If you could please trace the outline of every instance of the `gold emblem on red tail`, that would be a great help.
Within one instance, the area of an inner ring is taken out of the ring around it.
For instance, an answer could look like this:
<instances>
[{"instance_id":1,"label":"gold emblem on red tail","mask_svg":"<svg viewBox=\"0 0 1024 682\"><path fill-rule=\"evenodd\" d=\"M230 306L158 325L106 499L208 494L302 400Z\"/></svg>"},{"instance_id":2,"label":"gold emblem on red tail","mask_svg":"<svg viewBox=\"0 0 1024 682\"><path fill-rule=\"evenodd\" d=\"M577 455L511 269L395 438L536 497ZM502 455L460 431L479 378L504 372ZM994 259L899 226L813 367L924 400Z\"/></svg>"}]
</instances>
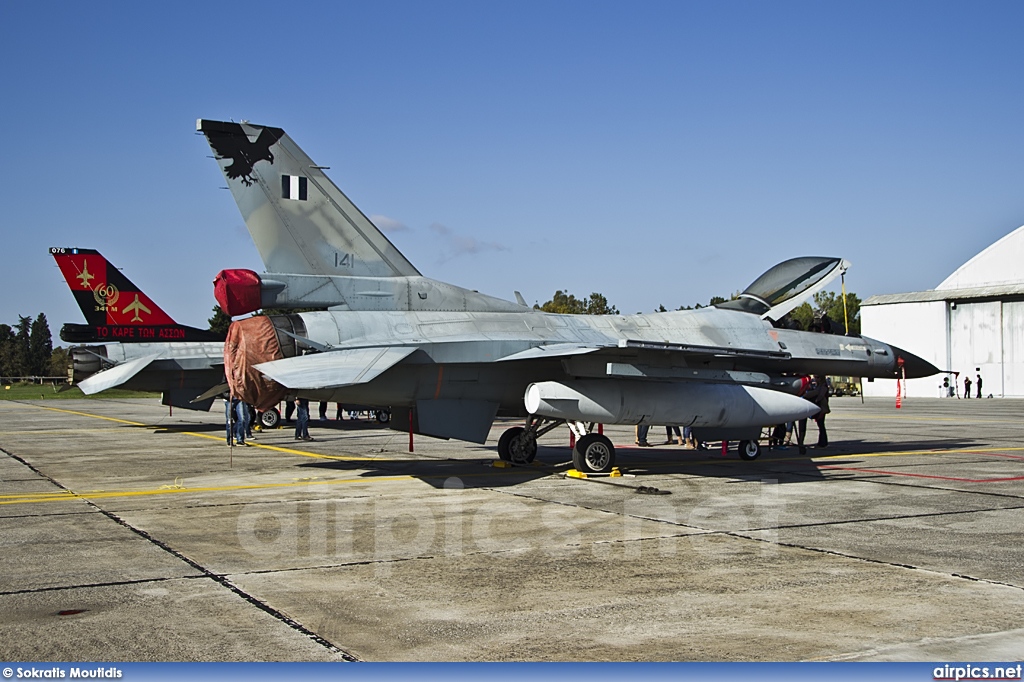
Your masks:
<instances>
[{"instance_id":1,"label":"gold emblem on red tail","mask_svg":"<svg viewBox=\"0 0 1024 682\"><path fill-rule=\"evenodd\" d=\"M124 313L134 312L134 315L132 319L133 322L141 322L140 311L151 315L151 310L142 303L139 299L139 295L136 294L133 302L123 309Z\"/></svg>"},{"instance_id":2,"label":"gold emblem on red tail","mask_svg":"<svg viewBox=\"0 0 1024 682\"><path fill-rule=\"evenodd\" d=\"M119 298L119 290L112 284L99 284L93 291L95 300L97 304L97 311L112 310L116 312L116 309L112 307Z\"/></svg>"},{"instance_id":3,"label":"gold emblem on red tail","mask_svg":"<svg viewBox=\"0 0 1024 682\"><path fill-rule=\"evenodd\" d=\"M90 282L96 276L88 272L87 262L83 262L83 269L80 274L76 276L81 282L83 288L89 288Z\"/></svg>"}]
</instances>

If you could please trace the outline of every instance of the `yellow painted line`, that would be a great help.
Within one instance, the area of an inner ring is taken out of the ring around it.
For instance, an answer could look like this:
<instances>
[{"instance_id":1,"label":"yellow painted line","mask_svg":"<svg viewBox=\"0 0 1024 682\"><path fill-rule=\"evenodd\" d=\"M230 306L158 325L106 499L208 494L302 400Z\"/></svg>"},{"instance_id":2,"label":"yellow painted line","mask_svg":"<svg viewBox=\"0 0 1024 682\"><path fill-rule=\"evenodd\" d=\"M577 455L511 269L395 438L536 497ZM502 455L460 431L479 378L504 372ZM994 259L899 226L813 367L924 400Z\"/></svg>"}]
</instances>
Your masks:
<instances>
[{"instance_id":1,"label":"yellow painted line","mask_svg":"<svg viewBox=\"0 0 1024 682\"><path fill-rule=\"evenodd\" d=\"M312 452L279 446L264 444L254 441L249 441L249 447L259 448L279 452L312 458L345 461L376 461L377 458L348 455L329 455ZM176 434L187 435L206 439L215 440L225 443L225 434L211 435L213 434L185 431L173 432ZM248 446L235 446L235 450L245 450Z\"/></svg>"},{"instance_id":2,"label":"yellow painted line","mask_svg":"<svg viewBox=\"0 0 1024 682\"><path fill-rule=\"evenodd\" d=\"M343 483L371 483L430 478L450 478L451 472L420 475L403 474L398 476L375 476L371 478L336 478L325 480L316 480L312 478L301 478L288 483L251 483L244 485L210 485L199 487L188 487L181 483L145 489L141 491L90 491L86 493L76 493L72 491L55 491L51 493L13 493L9 495L0 495L0 505L12 505L42 502L68 502L74 500L102 500L114 498L127 498L150 497L157 495L177 495L183 493L228 493L236 491L263 491L276 488L299 487L306 485L335 485ZM530 473L535 470L510 469L509 471L488 471L484 473L461 473L458 478L478 478L482 476L494 476Z\"/></svg>"},{"instance_id":3,"label":"yellow painted line","mask_svg":"<svg viewBox=\"0 0 1024 682\"><path fill-rule=\"evenodd\" d=\"M79 433L88 432L117 432L120 427L111 426L109 427L87 429L78 427L59 429L28 429L15 431L11 430L5 431L0 431L0 436L5 435L68 435L69 432Z\"/></svg>"},{"instance_id":4,"label":"yellow painted line","mask_svg":"<svg viewBox=\"0 0 1024 682\"><path fill-rule=\"evenodd\" d=\"M117 423L125 424L135 426L146 426L146 424L117 418L98 415L77 411L51 407L38 405L30 405L31 407L63 413L110 421Z\"/></svg>"},{"instance_id":5,"label":"yellow painted line","mask_svg":"<svg viewBox=\"0 0 1024 682\"><path fill-rule=\"evenodd\" d=\"M371 478L336 478L325 480L316 480L312 478L301 478L289 483L252 483L244 485L211 485L200 487L188 487L181 483L145 489L141 491L90 491L86 493L76 493L72 491L55 491L51 493L13 493L9 495L0 495L0 505L12 505L42 502L68 502L74 500L101 500L115 498L127 498L150 497L157 495L176 495L182 493L227 493L235 491L261 491L275 488L298 487L305 485L336 485L342 483L371 483L430 478L449 478L452 473L439 473L418 475L404 474L397 476L375 476ZM484 476L503 476L530 473L538 470L511 469L507 471L488 471L484 473L467 473L459 474L459 478L478 478Z\"/></svg>"},{"instance_id":6,"label":"yellow painted line","mask_svg":"<svg viewBox=\"0 0 1024 682\"><path fill-rule=\"evenodd\" d=\"M365 478L318 480L306 478L287 483L252 484L229 486L208 486L191 488L177 482L172 485L164 485L153 489L114 491L97 490L79 493L68 490L56 491L49 493L21 493L0 495L0 505L54 502L152 496L187 493L229 492L236 491L281 489L317 485L336 485L340 484L390 482L423 479L434 479L449 478L450 472L430 475L405 475ZM484 473L458 475L460 479L531 473L530 471L512 469L507 471L491 471Z\"/></svg>"},{"instance_id":7,"label":"yellow painted line","mask_svg":"<svg viewBox=\"0 0 1024 682\"><path fill-rule=\"evenodd\" d=\"M327 455L289 448L262 444L253 441L250 446L290 454L312 458L345 461L375 461L376 458L355 456ZM77 411L38 405L26 404L26 406L41 409L97 419L106 420L126 425L157 429L166 429L168 425L157 425L149 424ZM217 435L188 431L175 431L171 433L196 437L224 442L225 438L223 433ZM43 432L23 431L18 433L22 434L29 433L45 433ZM81 429L73 429L77 432L84 431ZM245 449L245 446L238 446L239 449ZM110 429L97 429L101 430L112 430ZM63 430L63 434L69 430Z\"/></svg>"},{"instance_id":8,"label":"yellow painted line","mask_svg":"<svg viewBox=\"0 0 1024 682\"><path fill-rule=\"evenodd\" d=\"M448 478L449 473L430 475L408 475L315 481L307 478L296 482L240 485L234 486L212 486L189 488L179 484L177 479L173 486L166 485L154 489L119 491L108 491L98 490L79 493L68 490L63 490L46 493L14 493L0 496L0 505L104 499L190 493L225 492L251 490L279 489L315 485L331 485L361 482L388 482L432 478ZM267 450L311 458L346 461L375 461L375 458L350 456L329 455L283 447L252 442L250 446ZM152 428L162 427L70 410L34 405L29 406L41 409L118 422L123 424ZM224 434L212 434L184 431L174 433L212 440L225 443ZM459 478L470 478L503 474L521 474L525 472L513 470L506 472L492 472L476 474L462 474ZM246 450L246 446L235 446L240 450ZM410 458L410 462L420 461ZM96 429L106 431L112 429ZM27 431L18 433L31 433Z\"/></svg>"},{"instance_id":9,"label":"yellow painted line","mask_svg":"<svg viewBox=\"0 0 1024 682\"><path fill-rule=\"evenodd\" d=\"M32 498L62 496L68 498L74 494L69 491L63 490L55 490L48 492L18 493L12 493L4 495L0 495L0 499L11 499Z\"/></svg>"},{"instance_id":10,"label":"yellow painted line","mask_svg":"<svg viewBox=\"0 0 1024 682\"><path fill-rule=\"evenodd\" d=\"M414 476L405 475L389 477L375 477L371 479L337 479L320 481L304 480L295 482L239 485L231 486L208 486L192 488L184 487L163 487L154 489L127 491L99 491L80 493L69 491L63 491L52 493L40 493L32 497L25 494L9 495L0 495L0 505L77 500L89 500L189 493L226 492L248 490L263 490L289 488L317 485L331 485L362 482L413 480Z\"/></svg>"}]
</instances>

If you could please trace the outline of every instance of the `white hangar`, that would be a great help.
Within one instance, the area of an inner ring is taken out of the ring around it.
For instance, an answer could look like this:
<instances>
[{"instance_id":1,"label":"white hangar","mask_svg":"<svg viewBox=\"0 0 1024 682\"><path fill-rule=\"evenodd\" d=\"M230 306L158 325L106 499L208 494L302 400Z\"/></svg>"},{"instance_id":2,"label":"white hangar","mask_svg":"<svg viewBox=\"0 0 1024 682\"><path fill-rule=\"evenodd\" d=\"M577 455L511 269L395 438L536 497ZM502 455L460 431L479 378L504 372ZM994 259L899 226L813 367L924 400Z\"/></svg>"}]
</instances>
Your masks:
<instances>
[{"instance_id":1,"label":"white hangar","mask_svg":"<svg viewBox=\"0 0 1024 682\"><path fill-rule=\"evenodd\" d=\"M872 296L861 304L862 334L895 345L919 356L943 370L959 371L958 392L963 396L965 372L974 383L979 372L983 380L982 396L1024 396L1024 230L1022 226L996 242L965 263L931 291ZM909 380L906 387L906 396L939 397L945 374L926 378ZM896 396L894 381L877 381L863 384L866 396ZM972 386L972 398L977 395L976 386Z\"/></svg>"}]
</instances>

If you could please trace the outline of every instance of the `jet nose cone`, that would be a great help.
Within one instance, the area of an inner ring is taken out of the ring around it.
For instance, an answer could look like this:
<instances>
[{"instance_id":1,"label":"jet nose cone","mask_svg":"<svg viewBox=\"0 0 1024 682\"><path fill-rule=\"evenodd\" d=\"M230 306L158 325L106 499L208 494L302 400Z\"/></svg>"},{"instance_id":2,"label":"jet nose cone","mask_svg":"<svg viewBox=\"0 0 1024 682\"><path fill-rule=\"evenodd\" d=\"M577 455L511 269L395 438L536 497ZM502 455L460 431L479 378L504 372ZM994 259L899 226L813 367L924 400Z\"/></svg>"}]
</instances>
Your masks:
<instances>
[{"instance_id":1,"label":"jet nose cone","mask_svg":"<svg viewBox=\"0 0 1024 682\"><path fill-rule=\"evenodd\" d=\"M929 362L915 355L895 346L890 346L897 361L897 376L904 374L906 378L921 378L930 376L938 373L941 371ZM903 374L899 370L899 364L902 360Z\"/></svg>"}]
</instances>

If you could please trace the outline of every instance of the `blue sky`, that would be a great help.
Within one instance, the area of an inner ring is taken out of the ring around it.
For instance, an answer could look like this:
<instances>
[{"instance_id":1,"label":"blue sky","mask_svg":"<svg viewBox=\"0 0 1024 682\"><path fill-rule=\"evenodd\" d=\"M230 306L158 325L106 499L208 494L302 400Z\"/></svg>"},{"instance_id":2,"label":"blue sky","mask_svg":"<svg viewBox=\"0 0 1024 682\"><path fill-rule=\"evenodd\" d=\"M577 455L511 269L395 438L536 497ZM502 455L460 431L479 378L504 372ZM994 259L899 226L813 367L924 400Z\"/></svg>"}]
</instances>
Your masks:
<instances>
[{"instance_id":1,"label":"blue sky","mask_svg":"<svg viewBox=\"0 0 1024 682\"><path fill-rule=\"evenodd\" d=\"M4 151L0 172L3 278L0 323L45 311L55 336L61 323L84 321L46 250L52 245L98 248L179 321L203 327L214 303L211 280L224 267L263 267L205 141L194 133L195 119L246 120L284 128L363 211L379 220L393 242L425 275L509 299L519 289L530 303L546 301L560 287L581 297L598 290L625 313L690 305L739 290L776 262L799 255L838 255L853 261L847 287L861 296L932 288L967 259L1024 222L1024 88L1023 4L1011 2L408 2L270 3L1 3L0 18Z\"/></svg>"}]
</instances>

